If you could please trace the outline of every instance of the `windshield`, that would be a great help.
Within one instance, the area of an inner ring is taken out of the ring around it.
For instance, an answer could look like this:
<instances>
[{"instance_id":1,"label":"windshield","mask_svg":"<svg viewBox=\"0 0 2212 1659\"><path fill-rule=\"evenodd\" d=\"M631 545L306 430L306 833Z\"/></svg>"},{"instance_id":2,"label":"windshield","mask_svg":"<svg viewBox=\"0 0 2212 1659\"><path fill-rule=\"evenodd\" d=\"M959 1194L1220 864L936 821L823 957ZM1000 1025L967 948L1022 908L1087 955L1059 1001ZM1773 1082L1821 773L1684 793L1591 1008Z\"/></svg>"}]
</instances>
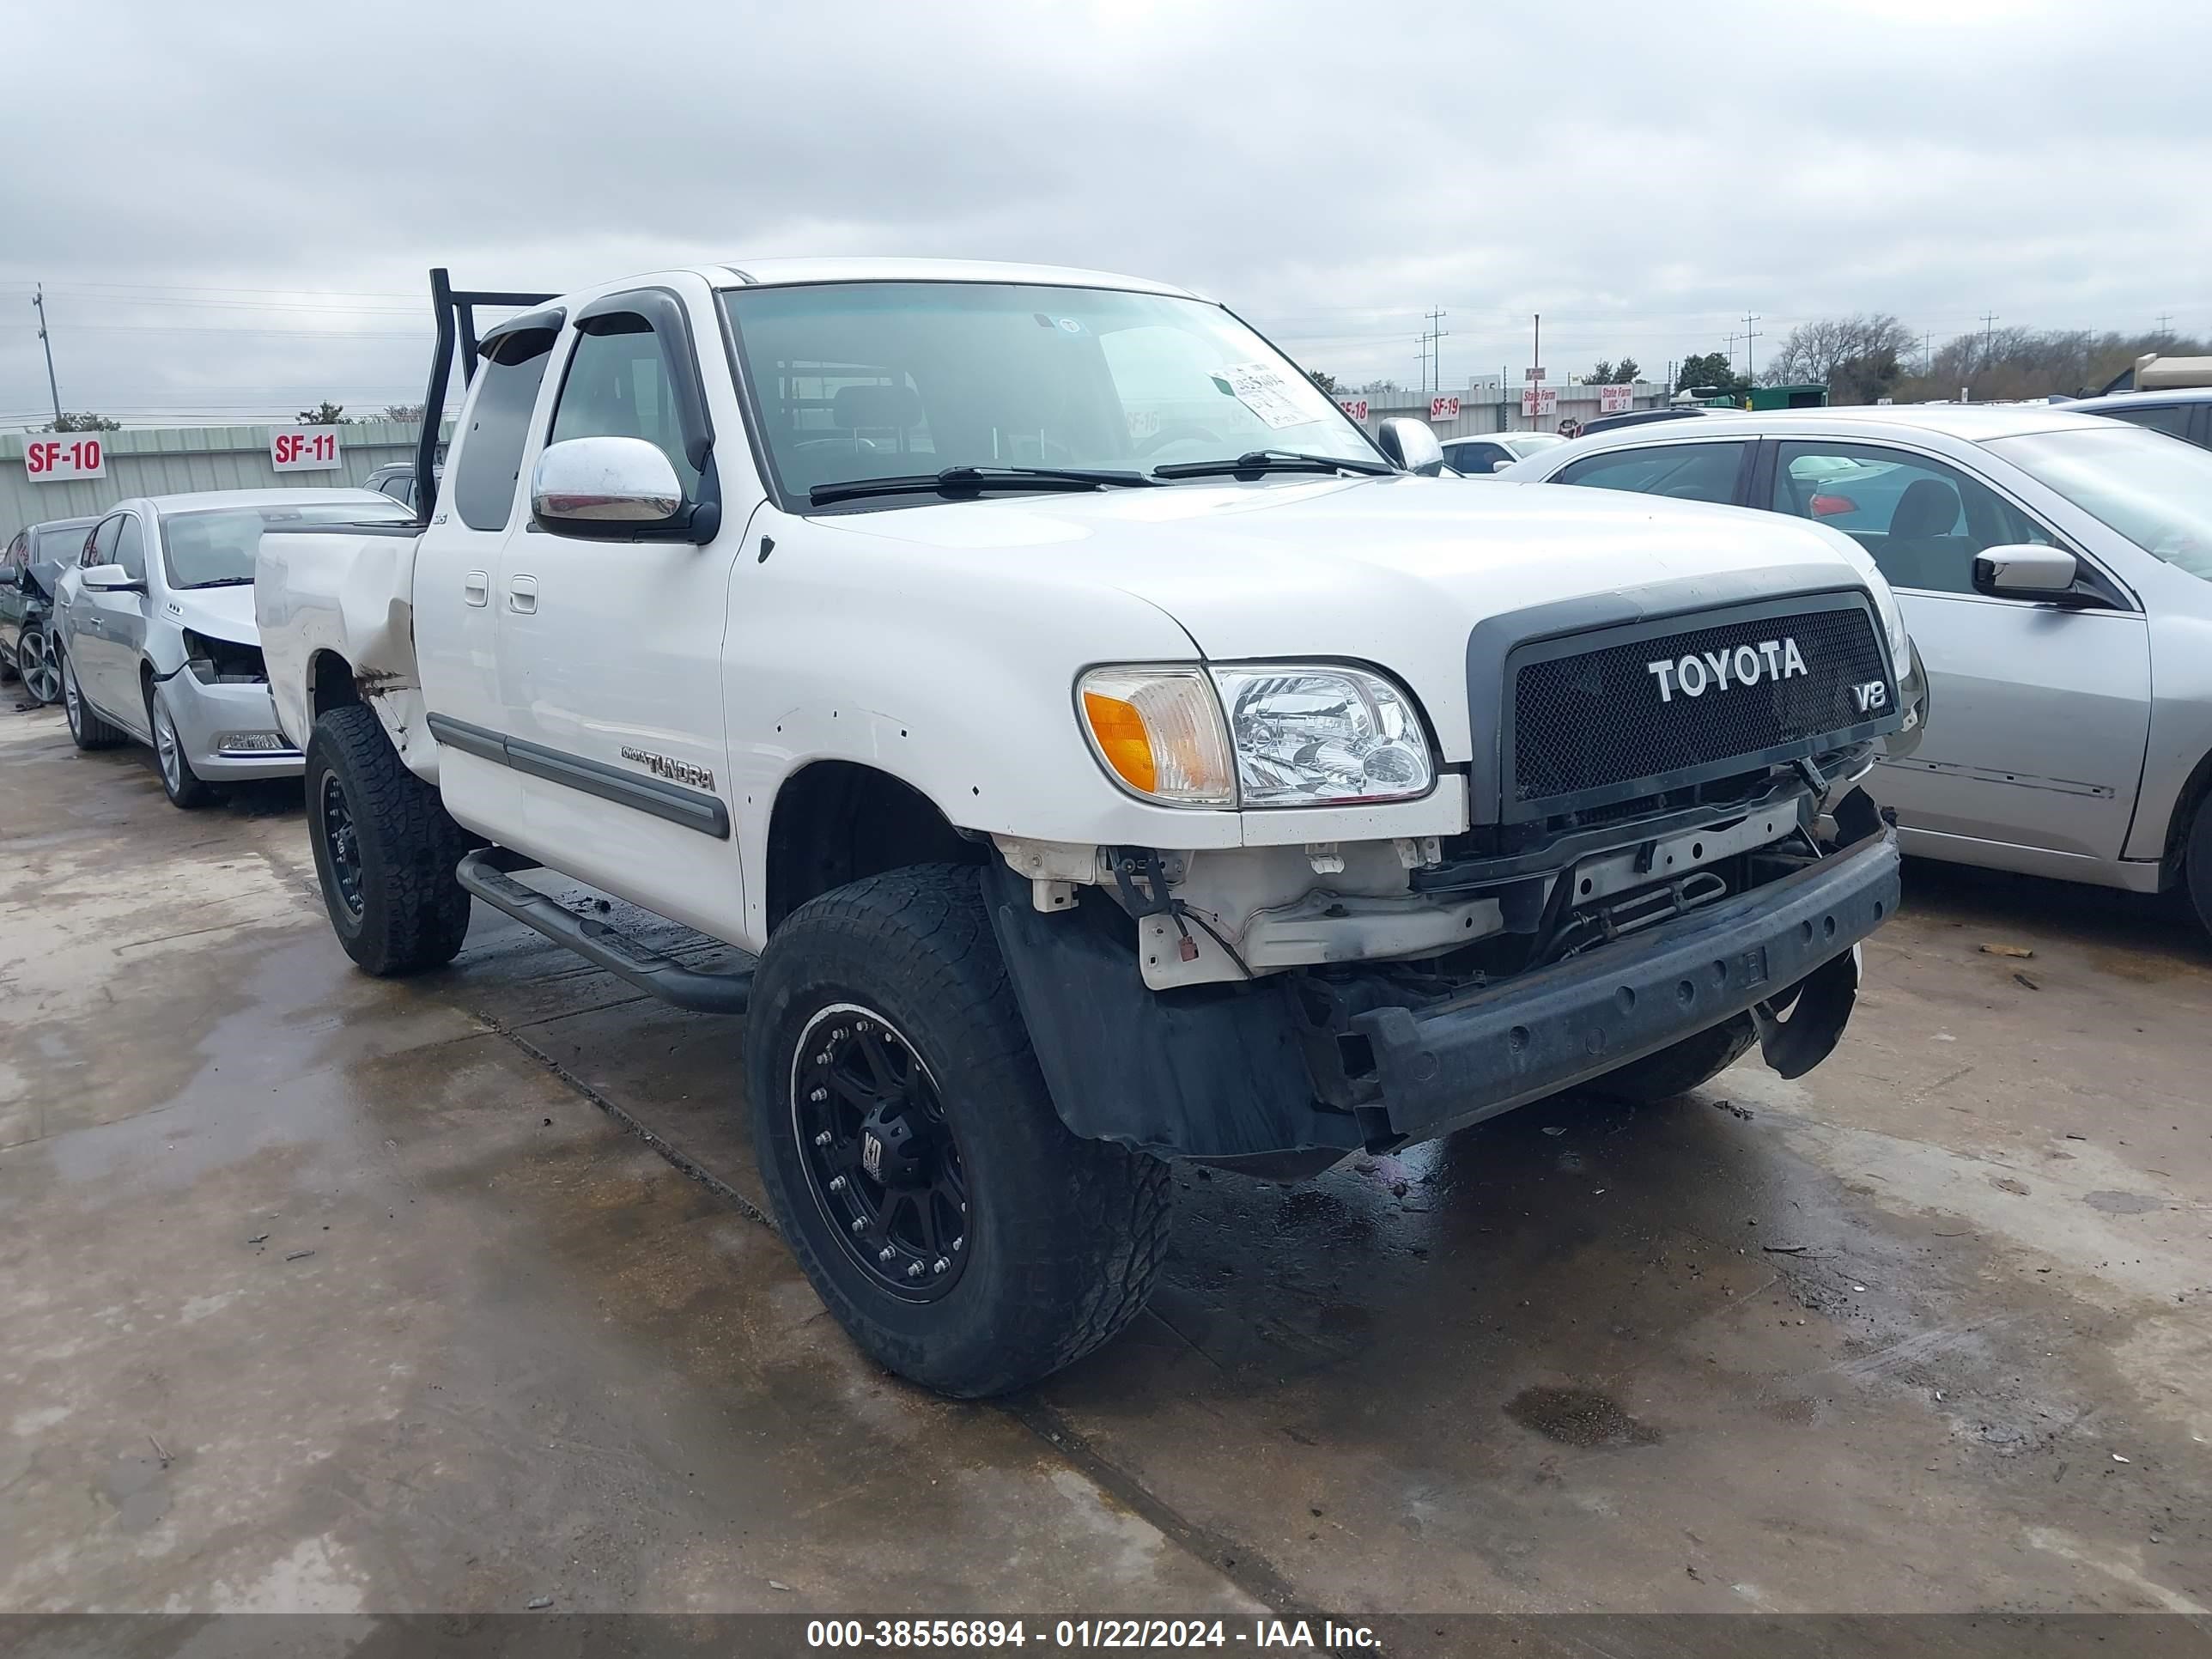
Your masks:
<instances>
[{"instance_id":1,"label":"windshield","mask_svg":"<svg viewBox=\"0 0 2212 1659\"><path fill-rule=\"evenodd\" d=\"M1034 467L1147 474L1161 465L1231 459L1261 450L1294 452L1376 466L1382 458L1352 421L1296 367L1220 307L1188 299L1115 290L1020 284L864 283L734 289L722 295L777 483L788 500L826 483L938 473L949 467Z\"/></svg>"},{"instance_id":2,"label":"windshield","mask_svg":"<svg viewBox=\"0 0 2212 1659\"><path fill-rule=\"evenodd\" d=\"M252 583L260 536L265 526L282 526L412 523L413 514L388 499L207 509L165 515L162 523L162 550L167 584L171 589L187 589Z\"/></svg>"},{"instance_id":3,"label":"windshield","mask_svg":"<svg viewBox=\"0 0 2212 1659\"><path fill-rule=\"evenodd\" d=\"M2212 453L2165 434L2115 422L2109 429L2069 429L1987 441L1988 447L2154 556L2201 579L2212 580Z\"/></svg>"}]
</instances>

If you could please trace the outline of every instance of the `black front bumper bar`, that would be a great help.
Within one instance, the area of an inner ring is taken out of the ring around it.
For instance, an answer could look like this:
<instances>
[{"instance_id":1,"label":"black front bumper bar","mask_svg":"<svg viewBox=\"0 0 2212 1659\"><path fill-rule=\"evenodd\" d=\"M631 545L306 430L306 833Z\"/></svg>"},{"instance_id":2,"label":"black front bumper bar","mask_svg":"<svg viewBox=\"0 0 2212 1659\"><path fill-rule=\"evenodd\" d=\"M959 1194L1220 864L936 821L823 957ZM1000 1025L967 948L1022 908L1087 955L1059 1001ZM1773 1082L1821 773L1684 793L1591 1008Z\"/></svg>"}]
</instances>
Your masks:
<instances>
[{"instance_id":1,"label":"black front bumper bar","mask_svg":"<svg viewBox=\"0 0 2212 1659\"><path fill-rule=\"evenodd\" d=\"M1428 1139L1590 1079L1780 996L1875 931L1898 908L1900 864L1893 831L1887 828L1807 868L1587 954L1493 987L1417 1008L1389 1006L1354 1016L1352 1024L1370 1043L1391 1130L1411 1139ZM1822 975L1823 994L1833 994L1838 975ZM1801 1008L1793 1017L1820 1018L1824 1011Z\"/></svg>"}]
</instances>

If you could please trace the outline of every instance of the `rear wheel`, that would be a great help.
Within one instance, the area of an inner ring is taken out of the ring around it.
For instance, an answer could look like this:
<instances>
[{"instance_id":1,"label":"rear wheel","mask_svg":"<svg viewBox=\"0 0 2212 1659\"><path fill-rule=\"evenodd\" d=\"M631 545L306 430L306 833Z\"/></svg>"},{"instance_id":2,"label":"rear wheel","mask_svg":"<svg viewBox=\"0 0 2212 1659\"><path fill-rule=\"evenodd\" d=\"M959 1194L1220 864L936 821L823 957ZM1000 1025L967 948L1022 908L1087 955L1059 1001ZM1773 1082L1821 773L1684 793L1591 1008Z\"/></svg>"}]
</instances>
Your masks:
<instances>
[{"instance_id":1,"label":"rear wheel","mask_svg":"<svg viewBox=\"0 0 2212 1659\"><path fill-rule=\"evenodd\" d=\"M166 794L173 805L189 811L206 805L216 798L217 791L195 773L160 688L149 681L145 687L147 710L157 770Z\"/></svg>"},{"instance_id":2,"label":"rear wheel","mask_svg":"<svg viewBox=\"0 0 2212 1659\"><path fill-rule=\"evenodd\" d=\"M445 811L435 790L407 770L373 710L356 704L327 712L316 721L306 755L306 811L319 877L333 928L347 952L366 972L380 976L398 975L445 964L460 948L470 921L470 899L453 873L470 842Z\"/></svg>"},{"instance_id":3,"label":"rear wheel","mask_svg":"<svg viewBox=\"0 0 2212 1659\"><path fill-rule=\"evenodd\" d=\"M60 669L54 655L52 636L44 620L39 619L23 623L17 637L15 657L23 687L33 702L40 706L51 705L62 696Z\"/></svg>"},{"instance_id":4,"label":"rear wheel","mask_svg":"<svg viewBox=\"0 0 2212 1659\"><path fill-rule=\"evenodd\" d=\"M61 688L68 726L75 745L84 751L113 747L125 741L127 734L101 718L85 700L76 678L73 659L64 654L60 659Z\"/></svg>"},{"instance_id":5,"label":"rear wheel","mask_svg":"<svg viewBox=\"0 0 2212 1659\"><path fill-rule=\"evenodd\" d=\"M1741 1058L1757 1039L1757 1028L1747 1012L1630 1063L1584 1085L1585 1093L1634 1104L1654 1103L1683 1095L1711 1080Z\"/></svg>"},{"instance_id":6,"label":"rear wheel","mask_svg":"<svg viewBox=\"0 0 2212 1659\"><path fill-rule=\"evenodd\" d=\"M1170 1184L1166 1164L1140 1153L1069 1133L1042 1084L971 866L923 866L865 878L805 904L772 935L756 979L746 1045L747 1086L757 1151L779 1224L817 1291L860 1347L889 1370L960 1398L996 1395L1038 1381L1109 1340L1142 1309L1168 1240Z\"/></svg>"}]
</instances>

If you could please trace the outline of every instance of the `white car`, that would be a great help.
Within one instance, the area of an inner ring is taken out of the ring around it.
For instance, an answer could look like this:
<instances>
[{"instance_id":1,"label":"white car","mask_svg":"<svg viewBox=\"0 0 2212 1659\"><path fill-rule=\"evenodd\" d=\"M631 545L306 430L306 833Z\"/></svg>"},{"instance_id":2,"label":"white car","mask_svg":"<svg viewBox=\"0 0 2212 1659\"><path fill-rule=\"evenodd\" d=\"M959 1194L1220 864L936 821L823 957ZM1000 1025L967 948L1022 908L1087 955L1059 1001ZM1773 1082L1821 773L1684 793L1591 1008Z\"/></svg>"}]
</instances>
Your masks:
<instances>
[{"instance_id":1,"label":"white car","mask_svg":"<svg viewBox=\"0 0 2212 1659\"><path fill-rule=\"evenodd\" d=\"M167 797L179 808L204 805L223 783L299 775L303 757L276 723L253 617L252 587L255 556L265 528L412 517L386 497L358 489L284 489L206 492L125 501L102 518L85 539L84 552L60 575L52 629L62 696L71 737L81 750L100 749L133 739L151 747Z\"/></svg>"},{"instance_id":2,"label":"white car","mask_svg":"<svg viewBox=\"0 0 2212 1659\"><path fill-rule=\"evenodd\" d=\"M1556 434L1539 432L1496 432L1469 438L1452 438L1441 441L1446 465L1463 477L1484 477L1526 458L1559 446L1567 441Z\"/></svg>"},{"instance_id":3,"label":"white car","mask_svg":"<svg viewBox=\"0 0 2212 1659\"><path fill-rule=\"evenodd\" d=\"M667 271L549 300L486 331L458 436L420 538L341 531L264 538L256 597L281 724L307 750L310 836L335 933L365 970L396 974L447 962L463 942L471 894L680 1006L747 1016L745 1094L764 1180L791 1246L830 1308L884 1365L956 1395L1021 1387L1103 1341L1141 1306L1165 1245L1170 1158L1291 1179L1583 1084L1650 1099L1694 1086L1754 1042L1788 1076L1828 1054L1853 1006L1856 944L1898 902L1894 841L1856 781L1920 713L1910 643L1885 583L1831 534L1782 520L1565 491L1466 490L1419 422L1389 422L1372 442L1297 368L1219 305L1158 283L1061 270L951 263L784 259ZM542 875L591 884L758 956L744 970L711 974L644 949L530 884ZM439 274L442 339L470 338L477 295L452 295Z\"/></svg>"},{"instance_id":4,"label":"white car","mask_svg":"<svg viewBox=\"0 0 2212 1659\"><path fill-rule=\"evenodd\" d=\"M1928 667L1936 718L1918 752L1886 757L1872 790L1896 814L1905 850L1936 858L2140 891L2185 885L2204 926L2212 927L2212 455L2190 443L2067 404L1846 408L1715 415L1692 424L1625 430L1516 465L1506 477L1742 505L1819 523L1851 538L1895 588Z\"/></svg>"}]
</instances>

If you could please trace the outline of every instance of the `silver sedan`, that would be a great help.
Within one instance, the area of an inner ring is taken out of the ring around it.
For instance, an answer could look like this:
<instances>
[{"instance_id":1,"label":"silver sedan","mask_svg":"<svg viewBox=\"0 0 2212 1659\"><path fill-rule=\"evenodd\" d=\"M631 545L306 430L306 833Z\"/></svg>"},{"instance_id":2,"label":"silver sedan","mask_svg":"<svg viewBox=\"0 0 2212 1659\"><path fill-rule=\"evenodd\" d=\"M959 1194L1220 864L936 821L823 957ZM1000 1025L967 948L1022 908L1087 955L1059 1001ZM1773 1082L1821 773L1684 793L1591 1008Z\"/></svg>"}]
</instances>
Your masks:
<instances>
[{"instance_id":1,"label":"silver sedan","mask_svg":"<svg viewBox=\"0 0 2212 1659\"><path fill-rule=\"evenodd\" d=\"M266 530L320 523L411 523L413 514L387 496L362 489L284 489L213 492L125 501L100 520L85 540L82 558L61 574L53 628L69 729L80 749L97 749L134 739L153 748L164 791L181 808L203 805L223 782L301 775L304 759L281 732L274 714L254 617L252 580L260 538Z\"/></svg>"},{"instance_id":2,"label":"silver sedan","mask_svg":"<svg viewBox=\"0 0 2212 1659\"><path fill-rule=\"evenodd\" d=\"M1783 512L1833 526L1864 550L1894 587L1930 677L1929 725L1916 753L1882 760L1873 792L1898 814L1905 849L1927 856L2148 892L2185 881L2200 918L2212 925L2212 453L2164 434L2058 406L1924 406L1719 415L1603 434L1516 463L1504 478L1581 485Z\"/></svg>"}]
</instances>

